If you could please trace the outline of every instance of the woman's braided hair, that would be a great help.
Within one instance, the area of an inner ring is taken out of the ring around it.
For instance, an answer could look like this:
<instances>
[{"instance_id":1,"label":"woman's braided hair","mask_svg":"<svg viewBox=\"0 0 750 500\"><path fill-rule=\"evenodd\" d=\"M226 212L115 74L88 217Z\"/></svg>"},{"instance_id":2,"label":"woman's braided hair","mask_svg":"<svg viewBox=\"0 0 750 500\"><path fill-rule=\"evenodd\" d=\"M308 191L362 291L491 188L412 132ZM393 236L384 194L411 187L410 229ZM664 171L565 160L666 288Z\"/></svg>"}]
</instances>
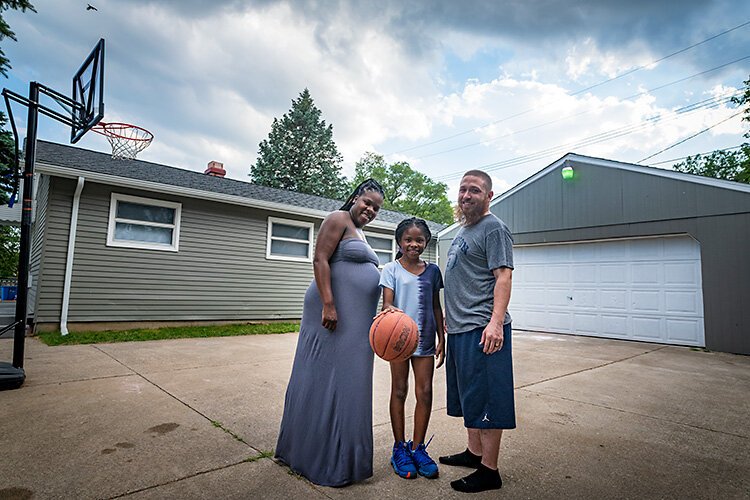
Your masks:
<instances>
[{"instance_id":1,"label":"woman's braided hair","mask_svg":"<svg viewBox=\"0 0 750 500\"><path fill-rule=\"evenodd\" d=\"M411 218L405 219L400 222L395 231L395 237L397 246L399 246L395 259L399 259L403 255L400 246L400 240L406 230L412 226L419 228L425 238L427 245L430 241L432 236L426 221L420 218L412 217Z\"/></svg>"},{"instance_id":2,"label":"woman's braided hair","mask_svg":"<svg viewBox=\"0 0 750 500\"><path fill-rule=\"evenodd\" d=\"M353 205L355 198L367 191L373 191L378 192L381 196L385 197L384 191L381 185L376 180L369 178L358 185L353 191L339 210L349 211Z\"/></svg>"}]
</instances>

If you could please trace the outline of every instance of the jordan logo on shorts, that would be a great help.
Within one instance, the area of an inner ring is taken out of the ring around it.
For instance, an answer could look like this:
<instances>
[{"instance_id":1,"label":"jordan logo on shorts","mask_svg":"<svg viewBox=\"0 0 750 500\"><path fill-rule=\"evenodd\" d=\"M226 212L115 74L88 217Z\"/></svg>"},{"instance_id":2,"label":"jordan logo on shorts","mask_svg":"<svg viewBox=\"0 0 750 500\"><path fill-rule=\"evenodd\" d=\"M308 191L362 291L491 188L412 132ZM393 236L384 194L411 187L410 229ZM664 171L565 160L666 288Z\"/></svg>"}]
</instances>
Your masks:
<instances>
[{"instance_id":1,"label":"jordan logo on shorts","mask_svg":"<svg viewBox=\"0 0 750 500\"><path fill-rule=\"evenodd\" d=\"M484 422L490 422L489 418L488 420L488 416L486 413L482 420Z\"/></svg>"}]
</instances>

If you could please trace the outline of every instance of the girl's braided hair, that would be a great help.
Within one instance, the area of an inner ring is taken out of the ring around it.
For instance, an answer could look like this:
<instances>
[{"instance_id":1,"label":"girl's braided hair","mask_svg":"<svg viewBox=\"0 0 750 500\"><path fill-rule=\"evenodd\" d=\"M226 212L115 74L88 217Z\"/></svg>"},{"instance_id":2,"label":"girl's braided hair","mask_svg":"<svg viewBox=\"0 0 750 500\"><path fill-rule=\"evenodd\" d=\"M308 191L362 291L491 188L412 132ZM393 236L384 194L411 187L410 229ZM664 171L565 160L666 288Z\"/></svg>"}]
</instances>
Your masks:
<instances>
[{"instance_id":1,"label":"girl's braided hair","mask_svg":"<svg viewBox=\"0 0 750 500\"><path fill-rule=\"evenodd\" d=\"M369 178L358 185L353 191L339 210L349 211L353 205L355 198L367 191L373 191L378 192L381 196L385 197L384 191L381 185L376 180Z\"/></svg>"},{"instance_id":2,"label":"girl's braided hair","mask_svg":"<svg viewBox=\"0 0 750 500\"><path fill-rule=\"evenodd\" d=\"M419 228L425 238L427 245L430 241L432 236L426 221L420 218L412 217L411 218L405 219L400 222L395 231L395 235L396 243L399 249L396 255L395 259L399 259L403 255L399 245L402 236L407 229L413 226Z\"/></svg>"}]
</instances>

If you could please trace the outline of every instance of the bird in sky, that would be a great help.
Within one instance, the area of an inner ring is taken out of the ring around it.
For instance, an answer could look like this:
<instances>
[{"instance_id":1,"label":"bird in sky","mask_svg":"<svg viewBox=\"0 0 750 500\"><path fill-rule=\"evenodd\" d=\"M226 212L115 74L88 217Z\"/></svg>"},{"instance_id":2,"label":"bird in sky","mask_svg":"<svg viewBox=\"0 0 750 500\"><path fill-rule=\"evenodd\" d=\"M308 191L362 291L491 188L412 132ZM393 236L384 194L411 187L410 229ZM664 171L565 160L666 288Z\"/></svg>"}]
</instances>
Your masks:
<instances>
[{"instance_id":1,"label":"bird in sky","mask_svg":"<svg viewBox=\"0 0 750 500\"><path fill-rule=\"evenodd\" d=\"M90 4L87 4L87 8L86 9L87 11L90 10L98 11L98 9Z\"/></svg>"}]
</instances>

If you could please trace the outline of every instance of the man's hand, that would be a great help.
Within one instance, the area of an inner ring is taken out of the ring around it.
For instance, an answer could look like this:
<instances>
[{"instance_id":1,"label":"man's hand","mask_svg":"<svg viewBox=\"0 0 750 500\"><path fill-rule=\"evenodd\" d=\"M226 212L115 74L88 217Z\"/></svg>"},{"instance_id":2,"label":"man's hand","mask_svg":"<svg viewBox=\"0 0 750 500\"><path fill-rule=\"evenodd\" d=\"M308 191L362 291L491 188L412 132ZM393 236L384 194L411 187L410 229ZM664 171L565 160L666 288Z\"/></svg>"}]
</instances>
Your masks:
<instances>
[{"instance_id":1,"label":"man's hand","mask_svg":"<svg viewBox=\"0 0 750 500\"><path fill-rule=\"evenodd\" d=\"M491 322L483 331L480 343L483 345L483 352L486 354L492 354L500 350L503 344L503 324L495 322Z\"/></svg>"}]
</instances>

